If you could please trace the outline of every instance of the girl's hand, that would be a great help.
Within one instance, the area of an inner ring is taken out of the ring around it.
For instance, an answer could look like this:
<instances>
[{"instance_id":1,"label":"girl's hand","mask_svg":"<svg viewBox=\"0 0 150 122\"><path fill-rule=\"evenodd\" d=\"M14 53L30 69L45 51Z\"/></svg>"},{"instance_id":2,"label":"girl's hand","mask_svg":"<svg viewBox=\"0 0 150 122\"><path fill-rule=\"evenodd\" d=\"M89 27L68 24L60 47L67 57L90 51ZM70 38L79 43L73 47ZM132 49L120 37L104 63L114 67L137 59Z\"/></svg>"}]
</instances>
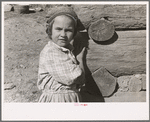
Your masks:
<instances>
[{"instance_id":1,"label":"girl's hand","mask_svg":"<svg viewBox=\"0 0 150 122\"><path fill-rule=\"evenodd\" d=\"M81 85L82 84L77 84L76 88L77 88L80 92L83 87L84 89L85 84Z\"/></svg>"}]
</instances>

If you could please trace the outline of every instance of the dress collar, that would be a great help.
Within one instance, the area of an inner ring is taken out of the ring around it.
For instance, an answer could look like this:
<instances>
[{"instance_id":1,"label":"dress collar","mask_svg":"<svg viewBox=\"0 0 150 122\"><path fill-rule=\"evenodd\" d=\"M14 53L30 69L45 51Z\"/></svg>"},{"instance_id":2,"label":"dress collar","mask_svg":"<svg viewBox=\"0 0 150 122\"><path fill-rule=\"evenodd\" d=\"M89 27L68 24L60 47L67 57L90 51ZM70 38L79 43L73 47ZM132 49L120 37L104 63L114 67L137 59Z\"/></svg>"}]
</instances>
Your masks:
<instances>
[{"instance_id":1,"label":"dress collar","mask_svg":"<svg viewBox=\"0 0 150 122\"><path fill-rule=\"evenodd\" d=\"M48 43L50 44L48 45L51 45L64 52L73 51L74 49L74 47L70 44L66 47L68 48L62 47L61 47L53 42L51 39Z\"/></svg>"}]
</instances>

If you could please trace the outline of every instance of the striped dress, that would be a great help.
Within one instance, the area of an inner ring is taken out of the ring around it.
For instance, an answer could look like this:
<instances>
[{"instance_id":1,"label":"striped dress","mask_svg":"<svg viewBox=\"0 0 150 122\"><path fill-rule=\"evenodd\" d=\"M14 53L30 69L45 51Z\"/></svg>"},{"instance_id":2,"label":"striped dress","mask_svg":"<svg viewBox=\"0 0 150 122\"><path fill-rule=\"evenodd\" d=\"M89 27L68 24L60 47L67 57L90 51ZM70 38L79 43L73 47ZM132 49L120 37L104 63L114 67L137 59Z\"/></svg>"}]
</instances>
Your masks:
<instances>
[{"instance_id":1,"label":"striped dress","mask_svg":"<svg viewBox=\"0 0 150 122\"><path fill-rule=\"evenodd\" d=\"M62 47L61 47L57 45L51 41L48 42L48 43L41 52L40 55L39 63L38 80L37 85L40 91L41 90L42 90L42 94L39 100L39 102L82 102L78 87L83 85L85 80L84 74L82 70L78 64L76 59L72 53L73 48L72 45L69 45L69 49Z\"/></svg>"}]
</instances>

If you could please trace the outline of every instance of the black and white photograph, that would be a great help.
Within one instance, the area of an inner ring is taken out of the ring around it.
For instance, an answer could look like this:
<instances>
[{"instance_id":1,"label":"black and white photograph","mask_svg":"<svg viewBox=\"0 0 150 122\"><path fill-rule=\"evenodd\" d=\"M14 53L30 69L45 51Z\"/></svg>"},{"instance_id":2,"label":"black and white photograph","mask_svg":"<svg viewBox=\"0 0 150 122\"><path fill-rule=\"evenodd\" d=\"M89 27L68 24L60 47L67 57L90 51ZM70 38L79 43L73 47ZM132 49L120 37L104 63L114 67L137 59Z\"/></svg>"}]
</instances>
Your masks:
<instances>
[{"instance_id":1,"label":"black and white photograph","mask_svg":"<svg viewBox=\"0 0 150 122\"><path fill-rule=\"evenodd\" d=\"M1 87L2 85L1 95L3 120L148 120L149 118L149 32L149 2L143 1L118 1L77 2L73 1L49 2L22 1L20 2L14 1L1 2L1 34L2 64L1 69L2 73Z\"/></svg>"}]
</instances>

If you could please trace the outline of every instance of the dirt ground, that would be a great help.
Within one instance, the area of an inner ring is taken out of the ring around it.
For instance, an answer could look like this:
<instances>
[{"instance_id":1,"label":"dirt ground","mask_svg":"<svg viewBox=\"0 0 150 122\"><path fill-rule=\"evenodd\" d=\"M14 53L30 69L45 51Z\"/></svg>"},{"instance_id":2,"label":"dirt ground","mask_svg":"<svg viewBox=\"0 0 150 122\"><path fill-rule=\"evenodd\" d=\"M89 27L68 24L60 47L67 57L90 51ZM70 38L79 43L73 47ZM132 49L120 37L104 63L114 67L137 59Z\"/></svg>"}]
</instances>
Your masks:
<instances>
[{"instance_id":1,"label":"dirt ground","mask_svg":"<svg viewBox=\"0 0 150 122\"><path fill-rule=\"evenodd\" d=\"M5 12L4 17L4 102L37 102L41 94L41 91L39 91L36 85L37 81L39 53L48 41L48 38L45 32L45 21L46 21L45 17L46 13L43 11L41 12L32 13L26 14L20 14L13 12ZM117 92L112 96L108 98L104 98L105 103L106 102L137 102L135 101L141 102L145 102L146 100L146 91L142 91L139 93L134 93L126 92L119 93ZM94 96L87 93L83 93L85 101L94 102L100 102L98 96Z\"/></svg>"},{"instance_id":2,"label":"dirt ground","mask_svg":"<svg viewBox=\"0 0 150 122\"><path fill-rule=\"evenodd\" d=\"M37 80L38 66L38 61L40 52L44 46L47 42L47 36L45 32L45 22L45 18L43 17L45 14L44 12L40 13L41 12L26 14L20 14L13 12L5 12L4 17L4 70L4 87L8 85L10 85L8 89L5 90L5 93L4 98L6 102L34 102L38 100L39 96L41 93L37 88L36 84Z\"/></svg>"}]
</instances>

